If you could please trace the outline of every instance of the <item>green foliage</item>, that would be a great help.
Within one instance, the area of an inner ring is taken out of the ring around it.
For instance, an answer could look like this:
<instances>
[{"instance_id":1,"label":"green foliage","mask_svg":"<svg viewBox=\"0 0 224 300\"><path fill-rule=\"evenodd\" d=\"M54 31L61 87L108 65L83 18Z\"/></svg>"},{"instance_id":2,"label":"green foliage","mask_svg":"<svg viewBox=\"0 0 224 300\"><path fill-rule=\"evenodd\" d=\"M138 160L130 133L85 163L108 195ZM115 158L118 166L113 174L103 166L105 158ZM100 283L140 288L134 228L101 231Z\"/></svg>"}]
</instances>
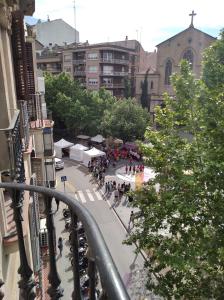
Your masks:
<instances>
[{"instance_id":1,"label":"green foliage","mask_svg":"<svg viewBox=\"0 0 224 300\"><path fill-rule=\"evenodd\" d=\"M148 78L149 68L146 72L144 79L144 80L145 81L141 82L141 86L142 92L140 100L142 107L148 109L150 108L149 98L148 91Z\"/></svg>"},{"instance_id":2,"label":"green foliage","mask_svg":"<svg viewBox=\"0 0 224 300\"><path fill-rule=\"evenodd\" d=\"M135 100L130 98L126 99L120 100L114 103L110 110L107 109L104 113L103 120L102 118L101 128L104 134L120 138L125 141L129 141L137 139L135 138L141 139L143 138L145 130L149 120L149 116L147 111L137 104Z\"/></svg>"},{"instance_id":3,"label":"green foliage","mask_svg":"<svg viewBox=\"0 0 224 300\"><path fill-rule=\"evenodd\" d=\"M53 76L49 74L45 74L46 90L46 102L48 106L53 112L54 119L59 127L63 126L74 133L75 135L81 133L92 135L99 133L119 137L125 140L132 140L136 138L142 138L145 131L148 119L148 113L144 110L131 99L119 101L103 88L96 92L89 91L81 88L78 82L74 81L67 75L63 73L57 76Z\"/></svg>"},{"instance_id":4,"label":"green foliage","mask_svg":"<svg viewBox=\"0 0 224 300\"><path fill-rule=\"evenodd\" d=\"M156 177L135 193L134 205L142 211L143 217L137 221L135 228L126 242L130 243L137 242L140 249L148 250L149 256L146 265L148 272L148 288L166 299L223 299L224 291L224 187L224 129L224 118L223 67L224 41L222 32L222 38L209 48L205 56L203 80L195 80L187 62L183 61L181 65L180 74L172 76L172 81L176 95L175 100L165 95L165 108L157 107L156 112L156 121L160 128L159 132L150 127L146 132L146 138L151 143L142 146L146 164L154 169Z\"/></svg>"},{"instance_id":5,"label":"green foliage","mask_svg":"<svg viewBox=\"0 0 224 300\"><path fill-rule=\"evenodd\" d=\"M124 98L130 98L131 96L131 82L129 78L125 78L124 81Z\"/></svg>"}]
</instances>

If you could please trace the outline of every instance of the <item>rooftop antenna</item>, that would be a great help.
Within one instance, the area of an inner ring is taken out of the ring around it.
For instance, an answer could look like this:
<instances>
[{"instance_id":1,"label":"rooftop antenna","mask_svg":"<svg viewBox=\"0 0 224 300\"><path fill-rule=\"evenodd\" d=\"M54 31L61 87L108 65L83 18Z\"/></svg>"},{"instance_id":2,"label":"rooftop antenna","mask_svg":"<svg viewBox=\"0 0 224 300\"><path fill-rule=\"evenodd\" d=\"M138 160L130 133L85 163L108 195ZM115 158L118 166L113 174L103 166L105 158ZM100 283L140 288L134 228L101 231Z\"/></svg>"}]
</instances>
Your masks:
<instances>
[{"instance_id":1,"label":"rooftop antenna","mask_svg":"<svg viewBox=\"0 0 224 300\"><path fill-rule=\"evenodd\" d=\"M77 43L76 36L76 9L75 0L74 1L74 21L75 35L75 45Z\"/></svg>"},{"instance_id":2,"label":"rooftop antenna","mask_svg":"<svg viewBox=\"0 0 224 300\"><path fill-rule=\"evenodd\" d=\"M141 45L142 30L142 26L140 29L140 40L139 41Z\"/></svg>"}]
</instances>

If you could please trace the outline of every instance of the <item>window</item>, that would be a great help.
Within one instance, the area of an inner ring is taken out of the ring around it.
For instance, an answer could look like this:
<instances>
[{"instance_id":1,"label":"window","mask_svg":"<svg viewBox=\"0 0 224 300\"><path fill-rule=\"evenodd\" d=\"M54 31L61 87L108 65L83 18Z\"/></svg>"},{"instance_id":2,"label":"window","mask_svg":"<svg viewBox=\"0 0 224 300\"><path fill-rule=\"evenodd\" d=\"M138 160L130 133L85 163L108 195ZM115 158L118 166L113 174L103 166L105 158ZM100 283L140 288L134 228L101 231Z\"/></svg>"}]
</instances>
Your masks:
<instances>
[{"instance_id":1,"label":"window","mask_svg":"<svg viewBox=\"0 0 224 300\"><path fill-rule=\"evenodd\" d=\"M71 72L71 67L64 67L64 72L69 73Z\"/></svg>"},{"instance_id":2,"label":"window","mask_svg":"<svg viewBox=\"0 0 224 300\"><path fill-rule=\"evenodd\" d=\"M44 156L52 156L54 151L53 140L53 135L52 128L44 128L43 130L43 134L44 150Z\"/></svg>"},{"instance_id":3,"label":"window","mask_svg":"<svg viewBox=\"0 0 224 300\"><path fill-rule=\"evenodd\" d=\"M192 50L188 49L187 52L186 50L183 56L183 59L187 60L189 63L192 69L193 67L193 54Z\"/></svg>"},{"instance_id":4,"label":"window","mask_svg":"<svg viewBox=\"0 0 224 300\"><path fill-rule=\"evenodd\" d=\"M98 53L88 53L87 58L88 56L88 59L94 60L98 59Z\"/></svg>"},{"instance_id":5,"label":"window","mask_svg":"<svg viewBox=\"0 0 224 300\"><path fill-rule=\"evenodd\" d=\"M151 89L153 89L153 81L151 81L150 86Z\"/></svg>"},{"instance_id":6,"label":"window","mask_svg":"<svg viewBox=\"0 0 224 300\"><path fill-rule=\"evenodd\" d=\"M98 84L98 80L95 78L89 78L88 81L89 85L97 85Z\"/></svg>"},{"instance_id":7,"label":"window","mask_svg":"<svg viewBox=\"0 0 224 300\"><path fill-rule=\"evenodd\" d=\"M113 55L112 52L103 52L103 59L105 60L109 60L109 61L113 59Z\"/></svg>"},{"instance_id":8,"label":"window","mask_svg":"<svg viewBox=\"0 0 224 300\"><path fill-rule=\"evenodd\" d=\"M110 84L114 83L113 82L113 79L111 78L105 78L107 77L103 78L103 83Z\"/></svg>"},{"instance_id":9,"label":"window","mask_svg":"<svg viewBox=\"0 0 224 300\"><path fill-rule=\"evenodd\" d=\"M64 62L71 62L71 55L64 55Z\"/></svg>"},{"instance_id":10,"label":"window","mask_svg":"<svg viewBox=\"0 0 224 300\"><path fill-rule=\"evenodd\" d=\"M170 77L172 73L172 62L169 60L167 60L165 67L165 85L170 85Z\"/></svg>"},{"instance_id":11,"label":"window","mask_svg":"<svg viewBox=\"0 0 224 300\"><path fill-rule=\"evenodd\" d=\"M113 76L113 66L103 66L103 73L109 75L111 75L112 74Z\"/></svg>"},{"instance_id":12,"label":"window","mask_svg":"<svg viewBox=\"0 0 224 300\"><path fill-rule=\"evenodd\" d=\"M89 66L88 71L91 73L97 73L98 71L98 66Z\"/></svg>"}]
</instances>

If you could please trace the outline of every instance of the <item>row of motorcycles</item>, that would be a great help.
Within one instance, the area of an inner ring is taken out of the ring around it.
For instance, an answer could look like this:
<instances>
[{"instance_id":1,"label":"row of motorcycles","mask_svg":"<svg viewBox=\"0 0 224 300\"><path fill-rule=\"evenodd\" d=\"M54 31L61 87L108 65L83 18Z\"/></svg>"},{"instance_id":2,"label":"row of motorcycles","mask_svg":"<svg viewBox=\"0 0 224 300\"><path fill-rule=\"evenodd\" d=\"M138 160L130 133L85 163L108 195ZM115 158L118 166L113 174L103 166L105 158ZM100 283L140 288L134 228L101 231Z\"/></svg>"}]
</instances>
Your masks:
<instances>
[{"instance_id":1,"label":"row of motorcycles","mask_svg":"<svg viewBox=\"0 0 224 300\"><path fill-rule=\"evenodd\" d=\"M83 296L85 300L89 299L88 295L89 293L89 287L88 264L88 259L87 255L88 249L88 244L87 239L84 228L81 222L78 222L77 232L78 236L78 247L79 265L80 281L81 291ZM67 231L71 231L72 227L71 222L71 217L70 210L68 209L63 209L63 214L65 222L65 228ZM70 259L72 267L74 263L74 259L72 255L73 254L72 237L72 232L70 232L69 236L70 248L71 257ZM96 289L96 298L97 300L100 294L100 293L99 289ZM96 286L98 283L98 276L96 273Z\"/></svg>"}]
</instances>

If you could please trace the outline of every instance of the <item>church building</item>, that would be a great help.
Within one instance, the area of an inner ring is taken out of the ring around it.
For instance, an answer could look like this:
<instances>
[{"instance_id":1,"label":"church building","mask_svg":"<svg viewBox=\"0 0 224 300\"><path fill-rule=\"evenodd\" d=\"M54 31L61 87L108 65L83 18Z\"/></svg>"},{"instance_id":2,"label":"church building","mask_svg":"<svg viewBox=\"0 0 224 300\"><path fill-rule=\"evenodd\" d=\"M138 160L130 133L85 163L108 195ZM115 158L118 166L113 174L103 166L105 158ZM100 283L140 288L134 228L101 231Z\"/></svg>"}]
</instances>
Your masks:
<instances>
[{"instance_id":1,"label":"church building","mask_svg":"<svg viewBox=\"0 0 224 300\"><path fill-rule=\"evenodd\" d=\"M179 72L180 65L180 61L184 59L188 60L191 66L196 78L200 78L202 67L202 59L203 51L211 45L215 40L215 38L194 27L193 23L193 19L196 14L192 10L191 17L191 25L186 29L164 41L157 45L156 60L152 62L151 66L148 73L148 89L150 108L150 113L153 114L155 106L163 104L163 95L166 91L170 96L174 95L170 80L170 74ZM142 93L141 84L144 80L147 69L144 73L138 73L136 77L136 97L140 102L141 95Z\"/></svg>"}]
</instances>

